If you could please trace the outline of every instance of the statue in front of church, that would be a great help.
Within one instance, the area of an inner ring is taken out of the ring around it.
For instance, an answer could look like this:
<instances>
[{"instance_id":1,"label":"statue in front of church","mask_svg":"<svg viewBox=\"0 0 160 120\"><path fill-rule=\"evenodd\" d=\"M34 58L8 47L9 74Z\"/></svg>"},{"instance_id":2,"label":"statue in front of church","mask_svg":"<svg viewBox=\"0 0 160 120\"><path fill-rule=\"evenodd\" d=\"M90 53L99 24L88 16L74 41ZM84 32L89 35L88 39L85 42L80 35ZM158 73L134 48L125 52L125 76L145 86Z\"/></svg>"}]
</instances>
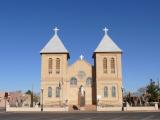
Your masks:
<instances>
[{"instance_id":1,"label":"statue in front of church","mask_svg":"<svg viewBox=\"0 0 160 120\"><path fill-rule=\"evenodd\" d=\"M84 95L84 91L85 93L84 88L82 85L80 88L80 92L83 97Z\"/></svg>"}]
</instances>

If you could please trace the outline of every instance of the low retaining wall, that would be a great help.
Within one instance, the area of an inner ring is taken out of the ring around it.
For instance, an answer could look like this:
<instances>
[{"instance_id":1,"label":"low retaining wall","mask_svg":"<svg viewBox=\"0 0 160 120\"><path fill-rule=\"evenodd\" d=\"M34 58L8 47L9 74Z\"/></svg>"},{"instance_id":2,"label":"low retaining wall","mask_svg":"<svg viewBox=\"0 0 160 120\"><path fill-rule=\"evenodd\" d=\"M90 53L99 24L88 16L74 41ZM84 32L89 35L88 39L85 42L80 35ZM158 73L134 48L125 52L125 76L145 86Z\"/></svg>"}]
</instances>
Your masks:
<instances>
[{"instance_id":1,"label":"low retaining wall","mask_svg":"<svg viewBox=\"0 0 160 120\"><path fill-rule=\"evenodd\" d=\"M124 107L124 111L157 111L158 109L158 103L155 103L155 106L140 106L136 107L132 106L134 107L130 106L129 105L128 103L127 106L128 107ZM97 106L97 111L122 111L122 107L107 107Z\"/></svg>"},{"instance_id":2,"label":"low retaining wall","mask_svg":"<svg viewBox=\"0 0 160 120\"><path fill-rule=\"evenodd\" d=\"M40 112L41 110L40 106L39 108L29 108L25 107L27 108L21 107L7 107L6 110L6 112ZM55 112L58 111L56 112L61 111L68 111L68 107L62 107L64 108L60 107L54 107L52 108L43 108L43 112L44 111L48 112L46 111L51 112L51 111Z\"/></svg>"},{"instance_id":3,"label":"low retaining wall","mask_svg":"<svg viewBox=\"0 0 160 120\"><path fill-rule=\"evenodd\" d=\"M157 107L152 106L150 107L125 107L124 110L127 111L154 111L159 110L155 108Z\"/></svg>"},{"instance_id":4,"label":"low retaining wall","mask_svg":"<svg viewBox=\"0 0 160 120\"><path fill-rule=\"evenodd\" d=\"M122 111L122 107L105 107L97 106L97 111Z\"/></svg>"},{"instance_id":5,"label":"low retaining wall","mask_svg":"<svg viewBox=\"0 0 160 120\"><path fill-rule=\"evenodd\" d=\"M137 106L131 106L127 103L125 108L123 109L126 111L154 111L158 110L158 101L157 103L156 101L154 106L141 106L135 107Z\"/></svg>"},{"instance_id":6,"label":"low retaining wall","mask_svg":"<svg viewBox=\"0 0 160 120\"><path fill-rule=\"evenodd\" d=\"M25 107L27 108L21 107L7 107L6 110L6 112L40 112L41 110L41 108L29 108Z\"/></svg>"}]
</instances>

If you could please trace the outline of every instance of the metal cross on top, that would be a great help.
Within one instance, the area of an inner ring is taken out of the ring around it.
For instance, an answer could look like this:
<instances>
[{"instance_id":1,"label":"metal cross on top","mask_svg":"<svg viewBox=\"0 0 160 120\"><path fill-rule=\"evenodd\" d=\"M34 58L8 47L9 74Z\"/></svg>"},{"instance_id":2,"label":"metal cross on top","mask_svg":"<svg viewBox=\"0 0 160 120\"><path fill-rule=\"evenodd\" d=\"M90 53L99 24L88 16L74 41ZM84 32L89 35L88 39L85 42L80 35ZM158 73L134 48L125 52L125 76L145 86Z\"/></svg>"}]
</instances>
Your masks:
<instances>
[{"instance_id":1,"label":"metal cross on top","mask_svg":"<svg viewBox=\"0 0 160 120\"><path fill-rule=\"evenodd\" d=\"M102 30L105 32L106 35L109 29L106 28L106 27Z\"/></svg>"},{"instance_id":2,"label":"metal cross on top","mask_svg":"<svg viewBox=\"0 0 160 120\"><path fill-rule=\"evenodd\" d=\"M81 53L80 58L82 61L84 57Z\"/></svg>"},{"instance_id":3,"label":"metal cross on top","mask_svg":"<svg viewBox=\"0 0 160 120\"><path fill-rule=\"evenodd\" d=\"M56 36L59 29L56 27L53 29L55 32L55 34Z\"/></svg>"}]
</instances>

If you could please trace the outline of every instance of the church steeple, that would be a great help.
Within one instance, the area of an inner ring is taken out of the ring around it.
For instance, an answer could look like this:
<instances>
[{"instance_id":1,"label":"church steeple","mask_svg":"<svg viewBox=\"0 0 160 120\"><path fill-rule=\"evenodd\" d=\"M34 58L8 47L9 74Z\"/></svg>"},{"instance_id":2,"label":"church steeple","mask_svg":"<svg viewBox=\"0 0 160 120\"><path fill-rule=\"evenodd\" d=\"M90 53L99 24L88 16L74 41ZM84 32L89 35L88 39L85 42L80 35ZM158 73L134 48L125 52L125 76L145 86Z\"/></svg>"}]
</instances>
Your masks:
<instances>
[{"instance_id":1,"label":"church steeple","mask_svg":"<svg viewBox=\"0 0 160 120\"><path fill-rule=\"evenodd\" d=\"M101 52L122 52L122 51L113 41L109 36L107 32L108 32L108 30L106 27L102 30L104 31L104 36L98 46L95 50L94 53Z\"/></svg>"},{"instance_id":2,"label":"church steeple","mask_svg":"<svg viewBox=\"0 0 160 120\"><path fill-rule=\"evenodd\" d=\"M54 35L45 46L40 52L41 54L46 53L67 53L69 56L69 53L67 49L65 47L63 43L60 39L58 35L59 34L57 34L59 29L56 27L54 28L55 34Z\"/></svg>"},{"instance_id":3,"label":"church steeple","mask_svg":"<svg viewBox=\"0 0 160 120\"><path fill-rule=\"evenodd\" d=\"M96 86L97 100L101 103L105 105L120 106L122 106L122 89L121 91L122 85L122 72L121 59L122 51L113 41L109 36L108 34L108 30L109 29L105 28L102 30L104 31L104 35L98 46L95 50L93 56L94 60L95 78L96 82ZM101 97L98 97L99 96Z\"/></svg>"}]
</instances>

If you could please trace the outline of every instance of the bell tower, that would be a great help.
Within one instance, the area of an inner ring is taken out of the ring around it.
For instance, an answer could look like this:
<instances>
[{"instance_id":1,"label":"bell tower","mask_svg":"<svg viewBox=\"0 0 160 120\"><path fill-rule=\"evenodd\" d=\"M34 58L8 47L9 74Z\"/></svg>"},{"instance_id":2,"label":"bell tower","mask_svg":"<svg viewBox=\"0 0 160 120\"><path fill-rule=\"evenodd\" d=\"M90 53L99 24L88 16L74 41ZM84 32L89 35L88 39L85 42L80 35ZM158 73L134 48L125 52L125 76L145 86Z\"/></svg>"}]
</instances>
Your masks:
<instances>
[{"instance_id":1,"label":"bell tower","mask_svg":"<svg viewBox=\"0 0 160 120\"><path fill-rule=\"evenodd\" d=\"M54 35L40 52L41 56L41 99L42 97L41 102L45 106L59 105L65 101L66 84L67 76L67 72L69 53L63 44L58 35L58 30L59 30L56 26L54 30L55 32L55 34Z\"/></svg>"},{"instance_id":2,"label":"bell tower","mask_svg":"<svg viewBox=\"0 0 160 120\"><path fill-rule=\"evenodd\" d=\"M121 59L122 51L113 41L109 36L108 33L108 29L106 28L104 28L104 35L101 41L98 46L95 50L93 56L94 60L94 64L96 76L96 88L97 104L107 106L122 106L122 74Z\"/></svg>"}]
</instances>

